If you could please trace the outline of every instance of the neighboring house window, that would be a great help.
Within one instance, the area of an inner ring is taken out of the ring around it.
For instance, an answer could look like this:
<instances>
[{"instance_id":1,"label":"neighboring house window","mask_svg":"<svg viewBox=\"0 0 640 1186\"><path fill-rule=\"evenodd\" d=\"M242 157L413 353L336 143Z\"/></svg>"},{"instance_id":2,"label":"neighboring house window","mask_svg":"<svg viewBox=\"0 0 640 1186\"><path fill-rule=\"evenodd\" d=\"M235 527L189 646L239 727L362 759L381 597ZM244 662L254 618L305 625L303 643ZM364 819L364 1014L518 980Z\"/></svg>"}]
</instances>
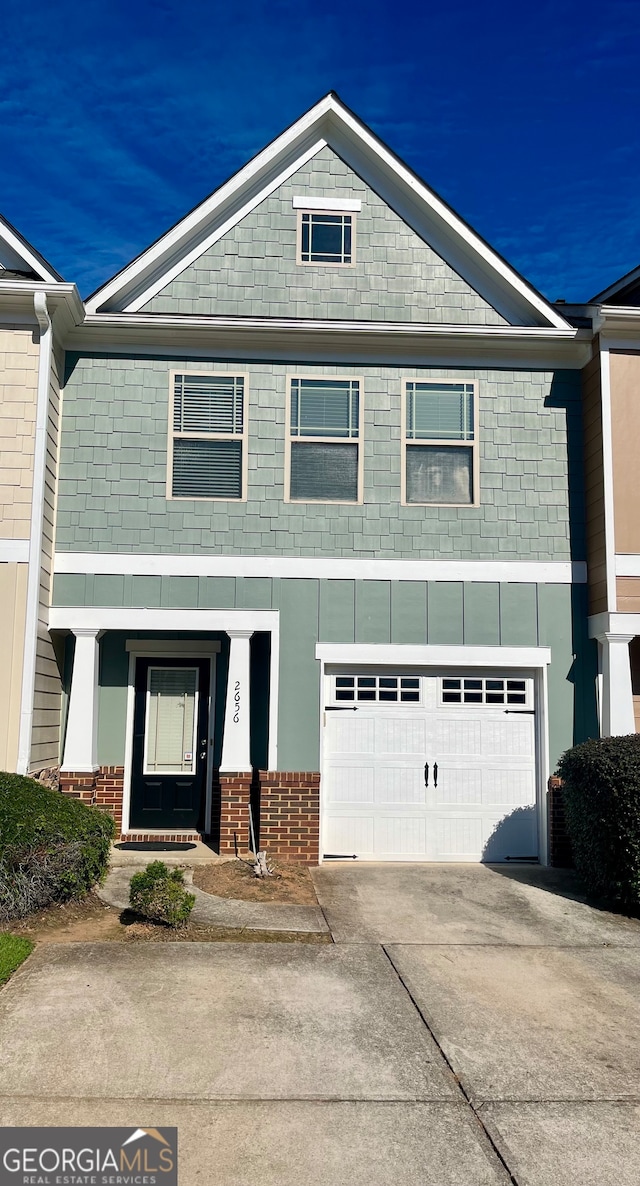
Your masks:
<instances>
[{"instance_id":1,"label":"neighboring house window","mask_svg":"<svg viewBox=\"0 0 640 1186\"><path fill-rule=\"evenodd\" d=\"M287 443L288 447L286 500L355 503L361 500L362 477L361 472L360 408L361 382L355 379L292 378L290 382Z\"/></svg>"},{"instance_id":2,"label":"neighboring house window","mask_svg":"<svg viewBox=\"0 0 640 1186\"><path fill-rule=\"evenodd\" d=\"M354 261L354 243L355 221L353 214L333 211L299 211L298 226L299 262L305 264L351 265Z\"/></svg>"},{"instance_id":3,"label":"neighboring house window","mask_svg":"<svg viewBox=\"0 0 640 1186\"><path fill-rule=\"evenodd\" d=\"M477 397L474 383L457 383L409 381L405 383L403 463L403 500L404 504L443 505L472 505L478 503L477 436Z\"/></svg>"},{"instance_id":4,"label":"neighboring house window","mask_svg":"<svg viewBox=\"0 0 640 1186\"><path fill-rule=\"evenodd\" d=\"M208 499L244 499L246 495L246 376L207 374L179 373L173 376L173 392L169 458L168 494L169 498Z\"/></svg>"}]
</instances>

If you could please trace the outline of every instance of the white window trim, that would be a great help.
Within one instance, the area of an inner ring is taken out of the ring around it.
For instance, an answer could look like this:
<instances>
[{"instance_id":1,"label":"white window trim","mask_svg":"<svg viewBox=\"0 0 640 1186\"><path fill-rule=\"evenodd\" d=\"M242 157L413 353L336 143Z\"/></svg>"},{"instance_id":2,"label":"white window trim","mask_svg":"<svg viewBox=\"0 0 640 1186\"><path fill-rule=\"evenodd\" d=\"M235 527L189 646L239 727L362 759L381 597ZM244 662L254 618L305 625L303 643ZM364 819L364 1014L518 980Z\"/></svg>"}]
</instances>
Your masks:
<instances>
[{"instance_id":1,"label":"white window trim","mask_svg":"<svg viewBox=\"0 0 640 1186\"><path fill-rule=\"evenodd\" d=\"M353 268L356 263L357 214L347 210L339 211L323 205L316 207L308 205L304 208L298 208L296 239L296 264L302 267L325 268ZM330 262L324 261L302 260L302 216L305 212L312 215L325 213L331 215L342 213L351 215L351 262L340 261Z\"/></svg>"},{"instance_id":2,"label":"white window trim","mask_svg":"<svg viewBox=\"0 0 640 1186\"><path fill-rule=\"evenodd\" d=\"M211 371L199 368L183 367L170 370L169 377L170 388L169 393L166 491L166 499L171 502L176 501L184 503L203 502L242 503L247 501L248 462L249 380L249 373L238 370L219 370ZM241 483L241 498L223 496L177 496L173 494L172 486L173 472L173 442L176 437L182 439L240 441L242 448ZM174 432L173 422L175 395L175 380L178 375L191 375L199 377L230 378L243 379L243 433L196 433Z\"/></svg>"},{"instance_id":3,"label":"white window trim","mask_svg":"<svg viewBox=\"0 0 640 1186\"><path fill-rule=\"evenodd\" d=\"M424 506L450 508L454 507L471 508L480 506L479 439L479 404L477 380L467 379L443 379L441 385L463 383L473 387L474 411L474 441L463 441L422 438L410 441L407 437L407 385L417 383L436 383L441 381L428 379L419 375L414 377L408 376L402 380L401 416L401 505L405 507ZM473 501L468 503L421 503L407 501L407 448L421 445L444 447L466 447L472 449L472 483Z\"/></svg>"},{"instance_id":4,"label":"white window trim","mask_svg":"<svg viewBox=\"0 0 640 1186\"><path fill-rule=\"evenodd\" d=\"M284 473L284 502L299 506L311 503L318 505L344 505L351 506L362 505L364 501L364 440L363 423L364 401L364 380L362 376L352 375L328 375L294 373L286 375L285 428ZM340 437L305 437L301 436L291 437L291 396L293 380L319 380L358 383L358 436L354 438ZM301 442L324 444L333 444L356 445L358 449L357 482L357 498L355 502L338 499L293 499L290 493L291 479L291 444Z\"/></svg>"},{"instance_id":5,"label":"white window trim","mask_svg":"<svg viewBox=\"0 0 640 1186\"><path fill-rule=\"evenodd\" d=\"M362 201L358 199L353 199L334 197L323 197L293 196L293 209L311 212L360 212L362 207Z\"/></svg>"}]
</instances>

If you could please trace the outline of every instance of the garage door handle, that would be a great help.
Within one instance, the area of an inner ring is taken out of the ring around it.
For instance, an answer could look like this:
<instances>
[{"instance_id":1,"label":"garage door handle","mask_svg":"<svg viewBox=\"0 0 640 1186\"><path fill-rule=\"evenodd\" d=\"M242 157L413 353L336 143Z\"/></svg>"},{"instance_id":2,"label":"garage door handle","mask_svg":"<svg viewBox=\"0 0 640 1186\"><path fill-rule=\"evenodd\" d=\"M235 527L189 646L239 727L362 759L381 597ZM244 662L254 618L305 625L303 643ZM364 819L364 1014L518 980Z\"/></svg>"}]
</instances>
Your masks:
<instances>
[{"instance_id":1,"label":"garage door handle","mask_svg":"<svg viewBox=\"0 0 640 1186\"><path fill-rule=\"evenodd\" d=\"M438 766L437 762L433 764L433 769L434 787L438 788L437 787L438 773Z\"/></svg>"},{"instance_id":2,"label":"garage door handle","mask_svg":"<svg viewBox=\"0 0 640 1186\"><path fill-rule=\"evenodd\" d=\"M428 787L429 773L429 767L428 763L425 763L424 769L424 773L425 787Z\"/></svg>"}]
</instances>

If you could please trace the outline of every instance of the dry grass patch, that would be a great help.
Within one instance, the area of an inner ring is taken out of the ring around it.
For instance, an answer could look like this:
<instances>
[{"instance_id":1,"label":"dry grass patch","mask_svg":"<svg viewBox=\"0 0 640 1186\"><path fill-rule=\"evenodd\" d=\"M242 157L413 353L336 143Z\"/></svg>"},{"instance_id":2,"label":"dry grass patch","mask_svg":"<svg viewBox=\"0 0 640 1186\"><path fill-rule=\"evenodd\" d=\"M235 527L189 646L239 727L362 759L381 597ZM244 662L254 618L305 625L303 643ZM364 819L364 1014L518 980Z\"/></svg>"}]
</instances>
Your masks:
<instances>
[{"instance_id":1,"label":"dry grass patch","mask_svg":"<svg viewBox=\"0 0 640 1186\"><path fill-rule=\"evenodd\" d=\"M164 925L142 920L129 911L120 911L103 903L93 892L84 899L51 906L23 920L11 923L11 934L30 940L34 945L79 942L245 942L323 944L333 942L327 933L270 932L237 928L196 926L192 921L189 926L177 931Z\"/></svg>"},{"instance_id":2,"label":"dry grass patch","mask_svg":"<svg viewBox=\"0 0 640 1186\"><path fill-rule=\"evenodd\" d=\"M268 858L269 864L274 869L273 876L263 879L257 878L249 866L238 860L227 861L216 864L197 866L193 872L193 882L199 889L222 898L231 898L257 902L270 902L317 906L318 902L308 867L301 864Z\"/></svg>"}]
</instances>

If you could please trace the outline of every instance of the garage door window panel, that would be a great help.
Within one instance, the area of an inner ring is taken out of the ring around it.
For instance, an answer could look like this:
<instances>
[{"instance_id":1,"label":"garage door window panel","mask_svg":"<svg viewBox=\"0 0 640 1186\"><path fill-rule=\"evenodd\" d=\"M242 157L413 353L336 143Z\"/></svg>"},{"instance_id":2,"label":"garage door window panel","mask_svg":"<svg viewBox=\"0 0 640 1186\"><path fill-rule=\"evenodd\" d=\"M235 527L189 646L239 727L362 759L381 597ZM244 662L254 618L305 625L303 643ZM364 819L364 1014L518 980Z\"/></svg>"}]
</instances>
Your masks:
<instances>
[{"instance_id":1,"label":"garage door window panel","mask_svg":"<svg viewBox=\"0 0 640 1186\"><path fill-rule=\"evenodd\" d=\"M403 405L403 504L455 506L474 505L478 502L477 438L477 396L475 383L454 383L406 381Z\"/></svg>"},{"instance_id":2,"label":"garage door window panel","mask_svg":"<svg viewBox=\"0 0 640 1186\"><path fill-rule=\"evenodd\" d=\"M362 480L361 465L361 381L352 379L330 379L297 377L290 379L287 446L287 496L287 501L357 503L361 501Z\"/></svg>"}]
</instances>

